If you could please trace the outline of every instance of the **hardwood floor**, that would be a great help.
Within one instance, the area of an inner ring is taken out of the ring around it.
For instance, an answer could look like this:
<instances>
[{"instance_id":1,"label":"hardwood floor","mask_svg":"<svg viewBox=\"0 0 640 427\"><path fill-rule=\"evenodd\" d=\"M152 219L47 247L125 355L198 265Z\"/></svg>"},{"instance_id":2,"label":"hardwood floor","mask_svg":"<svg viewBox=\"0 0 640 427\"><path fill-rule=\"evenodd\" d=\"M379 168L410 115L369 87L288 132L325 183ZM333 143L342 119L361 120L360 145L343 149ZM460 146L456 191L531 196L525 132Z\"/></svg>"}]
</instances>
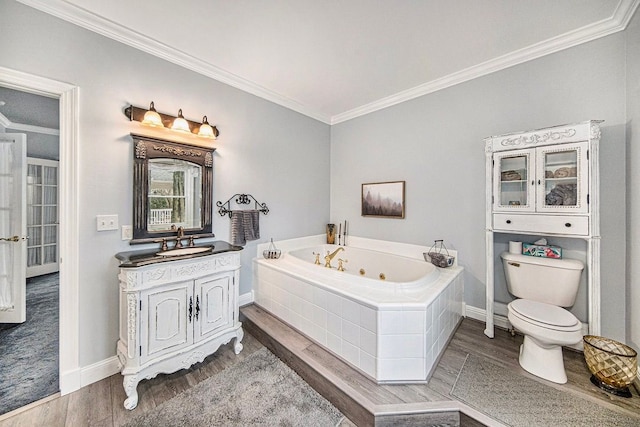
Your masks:
<instances>
[{"instance_id":1,"label":"hardwood floor","mask_svg":"<svg viewBox=\"0 0 640 427\"><path fill-rule=\"evenodd\" d=\"M256 339L247 333L243 340L244 350L238 355L234 354L232 343L224 345L214 354L187 370L183 370L167 375L159 375L152 379L140 382L138 389L140 398L136 409L130 412L122 406L126 397L122 384L122 376L118 373L70 394L52 399L21 412L15 411L6 415L14 415L10 417L0 417L0 427L29 427L36 426L59 427L67 426L72 427L92 426L99 427L114 427L122 425L132 418L143 412L151 411L157 406L243 359L263 347Z\"/></svg>"},{"instance_id":2,"label":"hardwood floor","mask_svg":"<svg viewBox=\"0 0 640 427\"><path fill-rule=\"evenodd\" d=\"M450 393L468 354L472 354L500 365L526 378L537 379L519 368L517 355L522 336L511 337L506 331L497 330L495 339L488 339L483 334L484 324L470 319L463 320L447 348L428 384L392 385L378 385L286 325L254 306L241 308L245 317L243 326L247 332L243 340L244 350L236 357L231 344L223 345L218 352L189 369L141 382L138 389L140 396L138 407L133 411L128 411L122 406L125 398L121 374L114 375L68 395L52 399L9 417L0 417L0 427L33 426L118 426L142 412L151 411L157 406L251 354L264 346L259 339L266 343L267 347L281 347L279 356L300 373L302 361L294 353L306 354L306 364L319 374L305 380L333 402L336 397L329 386L336 382L345 391L338 396L339 404L333 403L359 425L416 425L428 425L424 420L386 415L380 410L411 412L428 416L431 421L438 416L442 424L469 426L494 423L487 417L481 414L481 422L477 422L467 413L453 414ZM557 389L571 393L620 412L640 417L640 398L636 390L632 388L633 398L629 399L615 397L593 386L581 353L565 351L565 361L569 382L564 385L551 385ZM378 411L380 416L374 420L366 414L371 410ZM421 412L426 402L432 405L427 413ZM355 415L348 414L339 406L348 407Z\"/></svg>"}]
</instances>

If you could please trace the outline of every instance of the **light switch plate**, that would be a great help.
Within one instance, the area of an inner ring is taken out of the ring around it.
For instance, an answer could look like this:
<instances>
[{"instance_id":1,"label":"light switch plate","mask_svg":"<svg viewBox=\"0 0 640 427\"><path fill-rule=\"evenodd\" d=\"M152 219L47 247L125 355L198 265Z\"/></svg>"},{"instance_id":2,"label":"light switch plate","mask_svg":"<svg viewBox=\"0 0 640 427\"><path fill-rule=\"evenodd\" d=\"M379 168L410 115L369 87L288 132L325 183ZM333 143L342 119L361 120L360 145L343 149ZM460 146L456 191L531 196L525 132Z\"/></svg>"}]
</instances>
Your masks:
<instances>
[{"instance_id":1,"label":"light switch plate","mask_svg":"<svg viewBox=\"0 0 640 427\"><path fill-rule=\"evenodd\" d=\"M103 231L118 230L119 227L118 222L118 215L97 215L97 231Z\"/></svg>"},{"instance_id":2,"label":"light switch plate","mask_svg":"<svg viewBox=\"0 0 640 427\"><path fill-rule=\"evenodd\" d=\"M122 241L123 240L132 240L132 234L133 236L132 230L132 226L130 225L123 225L121 228Z\"/></svg>"}]
</instances>

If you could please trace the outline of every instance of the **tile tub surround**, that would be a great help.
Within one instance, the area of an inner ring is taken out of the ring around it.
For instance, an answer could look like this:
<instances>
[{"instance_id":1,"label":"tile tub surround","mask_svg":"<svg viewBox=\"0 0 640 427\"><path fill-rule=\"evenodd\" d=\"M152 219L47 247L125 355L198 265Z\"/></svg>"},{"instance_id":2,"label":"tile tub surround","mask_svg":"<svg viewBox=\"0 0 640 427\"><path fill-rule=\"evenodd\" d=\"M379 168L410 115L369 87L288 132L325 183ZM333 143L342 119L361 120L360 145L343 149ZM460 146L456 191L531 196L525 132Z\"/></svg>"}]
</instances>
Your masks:
<instances>
[{"instance_id":1,"label":"tile tub surround","mask_svg":"<svg viewBox=\"0 0 640 427\"><path fill-rule=\"evenodd\" d=\"M399 289L380 286L372 287L340 276L336 280L336 272L318 265L287 261L286 251L322 245L323 235L275 243L284 253L280 260L264 260L261 255L263 248L258 246L258 255L253 264L255 303L303 333L379 383L426 381L462 316L463 279L462 268L456 265L441 270L437 279L420 288ZM349 246L345 247L346 259L351 246L393 253L424 261L422 253L428 251L429 247L351 237Z\"/></svg>"}]
</instances>

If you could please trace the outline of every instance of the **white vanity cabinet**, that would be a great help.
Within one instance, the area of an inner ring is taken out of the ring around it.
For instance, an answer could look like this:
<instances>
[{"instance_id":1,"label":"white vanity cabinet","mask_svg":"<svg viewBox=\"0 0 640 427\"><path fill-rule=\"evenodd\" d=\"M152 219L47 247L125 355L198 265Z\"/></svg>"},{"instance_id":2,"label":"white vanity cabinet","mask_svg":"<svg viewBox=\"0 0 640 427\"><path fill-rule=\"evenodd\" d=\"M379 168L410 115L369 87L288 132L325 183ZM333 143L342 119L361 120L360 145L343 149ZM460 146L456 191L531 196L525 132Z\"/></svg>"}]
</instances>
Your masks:
<instances>
[{"instance_id":1,"label":"white vanity cabinet","mask_svg":"<svg viewBox=\"0 0 640 427\"><path fill-rule=\"evenodd\" d=\"M235 339L234 350L237 355L242 349L243 332L238 317L238 292L240 257L236 251L132 267L121 267L119 276L120 284L120 338L117 345L117 351L127 398L124 403L125 408L134 409L138 403L137 385L141 380L154 377L160 373L171 373L201 361L231 339Z\"/></svg>"},{"instance_id":2,"label":"white vanity cabinet","mask_svg":"<svg viewBox=\"0 0 640 427\"><path fill-rule=\"evenodd\" d=\"M590 303L589 324L591 333L597 335L599 330L599 251L600 240L598 192L599 188L598 157L600 134L599 121L587 121L581 123L557 126L549 128L490 137L485 139L486 177L487 318L486 335L493 337L493 273L494 258L493 243L494 233L506 233L579 238L588 241L588 262L587 269Z\"/></svg>"}]
</instances>

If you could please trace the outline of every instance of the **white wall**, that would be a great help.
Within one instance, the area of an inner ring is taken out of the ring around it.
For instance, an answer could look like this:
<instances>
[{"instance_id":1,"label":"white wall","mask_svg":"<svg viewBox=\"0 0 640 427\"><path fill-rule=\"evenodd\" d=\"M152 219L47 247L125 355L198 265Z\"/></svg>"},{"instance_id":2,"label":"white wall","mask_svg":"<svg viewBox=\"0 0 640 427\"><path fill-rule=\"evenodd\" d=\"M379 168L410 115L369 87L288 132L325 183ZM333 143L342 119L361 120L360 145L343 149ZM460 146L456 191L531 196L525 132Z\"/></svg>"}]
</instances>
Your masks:
<instances>
[{"instance_id":1,"label":"white wall","mask_svg":"<svg viewBox=\"0 0 640 427\"><path fill-rule=\"evenodd\" d=\"M625 339L624 299L625 295L624 271L625 235L625 150L625 36L619 33L391 107L332 127L331 154L331 219L334 223L344 219L350 220L352 235L419 244L428 244L438 238L445 239L445 244L458 250L461 264L466 268L465 285L465 302L484 309L485 287L485 170L483 137L593 119L603 119L601 166L602 173L602 304L603 312L602 333L615 339ZM406 218L401 220L360 217L361 183L406 180ZM584 290L576 311L586 313L586 294ZM495 293L508 297L506 289Z\"/></svg>"},{"instance_id":2,"label":"white wall","mask_svg":"<svg viewBox=\"0 0 640 427\"><path fill-rule=\"evenodd\" d=\"M636 12L626 31L627 51L626 55L627 65L626 69L627 79L626 107L627 111L626 131L627 153L627 197L628 201L627 210L627 220L629 228L627 235L627 293L626 308L628 313L627 320L627 343L640 352L640 166L640 113L640 13Z\"/></svg>"},{"instance_id":3,"label":"white wall","mask_svg":"<svg viewBox=\"0 0 640 427\"><path fill-rule=\"evenodd\" d=\"M117 337L118 313L117 301L118 289L116 253L132 248L120 239L120 232L96 232L96 216L100 214L118 214L121 224L130 224L132 219L132 144L129 132L139 129L137 124L128 122L121 110L129 103L143 107L153 100L159 111L170 113L182 108L186 117L197 120L206 114L212 124L217 124L221 132L214 161L214 200L225 200L235 193L250 193L270 207L268 216L261 215L261 243L272 237L279 239L322 233L329 217L329 126L261 99L184 69L10 0L0 0L0 53L1 66L80 86L80 183L78 203L81 211L80 230L80 366L86 366L114 356ZM250 263L257 242L252 242L243 250L240 293L251 291ZM229 240L229 219L214 215L214 232L220 240Z\"/></svg>"}]
</instances>

